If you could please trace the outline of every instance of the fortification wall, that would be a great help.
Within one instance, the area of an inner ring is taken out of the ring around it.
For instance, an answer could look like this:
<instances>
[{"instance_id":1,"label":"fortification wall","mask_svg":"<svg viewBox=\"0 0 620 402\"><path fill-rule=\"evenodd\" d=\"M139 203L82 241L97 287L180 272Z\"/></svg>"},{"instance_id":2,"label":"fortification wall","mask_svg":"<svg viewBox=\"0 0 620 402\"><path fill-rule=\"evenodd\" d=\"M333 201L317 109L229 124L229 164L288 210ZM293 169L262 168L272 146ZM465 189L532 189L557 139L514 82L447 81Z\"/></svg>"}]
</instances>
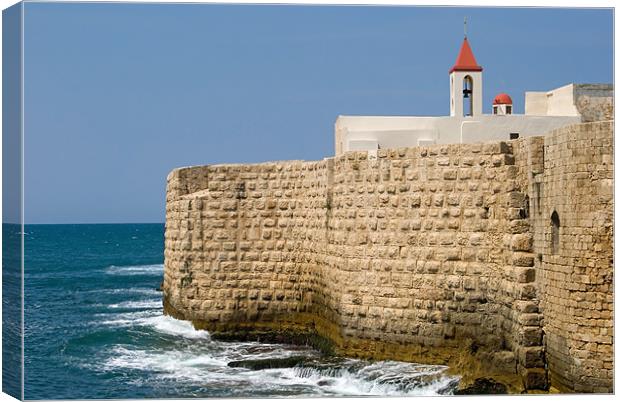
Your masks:
<instances>
[{"instance_id":1,"label":"fortification wall","mask_svg":"<svg viewBox=\"0 0 620 402\"><path fill-rule=\"evenodd\" d=\"M332 341L339 353L354 356L454 364L464 351L498 372L519 373L525 388L546 388L548 365L552 383L566 390L611 390L611 382L589 381L611 373L611 295L611 159L603 153L614 127L608 123L589 123L557 131L548 136L506 142L379 150L376 157L364 152L354 152L317 162L296 161L247 165L221 165L177 169L168 176L164 295L165 311L216 333L238 336L251 332L312 331ZM550 211L554 207L562 217L561 249L550 253ZM593 178L587 183L574 180L577 169L585 169ZM566 154L567 143L581 146L577 160ZM606 200L570 198L578 192L601 195ZM573 289L575 280L586 280L590 281Z\"/></svg>"},{"instance_id":2,"label":"fortification wall","mask_svg":"<svg viewBox=\"0 0 620 402\"><path fill-rule=\"evenodd\" d=\"M524 229L523 218L519 214L524 200L515 182L516 174L511 144L504 143L456 145L379 151L376 160L369 160L366 152L350 153L335 159L332 211L329 227L330 268L336 271L341 297L337 312L344 337L359 339L378 339L400 345L423 345L426 354L435 349L462 347L468 339L491 353L483 357L493 362L493 366L522 373L528 387L545 386L545 380L542 360L531 359L532 348L541 353L539 319L530 319L532 329L521 326L525 314L534 314L528 306L536 301L529 273L531 238Z\"/></svg>"},{"instance_id":3,"label":"fortification wall","mask_svg":"<svg viewBox=\"0 0 620 402\"><path fill-rule=\"evenodd\" d=\"M613 385L613 122L598 122L576 125L555 131L544 139L544 171L542 175L542 209L536 233L537 239L536 249L541 256L542 274L540 290L545 319L544 324L549 370L552 382L562 389L583 392L609 392ZM555 211L559 219L556 241L551 217Z\"/></svg>"},{"instance_id":4,"label":"fortification wall","mask_svg":"<svg viewBox=\"0 0 620 402\"><path fill-rule=\"evenodd\" d=\"M164 288L167 302L186 319L204 321L206 326L239 322L268 321L279 315L306 311L311 307L316 279L312 267L321 265L325 224L325 210L328 181L326 177L328 162L292 162L251 165L224 165L177 169L169 175L166 217Z\"/></svg>"}]
</instances>

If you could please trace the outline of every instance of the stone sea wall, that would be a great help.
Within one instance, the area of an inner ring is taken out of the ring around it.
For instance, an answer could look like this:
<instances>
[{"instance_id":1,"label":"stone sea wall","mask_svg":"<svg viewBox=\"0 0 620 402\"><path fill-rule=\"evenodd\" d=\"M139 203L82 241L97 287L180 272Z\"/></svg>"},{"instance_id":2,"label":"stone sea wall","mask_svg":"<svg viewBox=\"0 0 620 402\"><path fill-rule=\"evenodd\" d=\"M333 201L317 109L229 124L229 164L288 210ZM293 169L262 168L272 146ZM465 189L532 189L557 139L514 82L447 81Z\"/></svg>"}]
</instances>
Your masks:
<instances>
[{"instance_id":1,"label":"stone sea wall","mask_svg":"<svg viewBox=\"0 0 620 402\"><path fill-rule=\"evenodd\" d=\"M613 271L612 230L613 215L612 156L613 122L584 123L558 130L547 136L484 144L464 144L381 150L376 155L357 151L315 162L292 161L246 165L216 165L175 169L168 177L165 250L164 311L218 334L234 337L290 331L314 333L332 342L337 353L353 356L455 364L463 352L471 354L489 370L518 374L525 389L545 388L550 384L564 390L609 392L612 388ZM559 214L559 229L555 229L551 214Z\"/></svg>"},{"instance_id":2,"label":"stone sea wall","mask_svg":"<svg viewBox=\"0 0 620 402\"><path fill-rule=\"evenodd\" d=\"M322 264L326 223L328 161L311 163L291 161L283 163L269 163L254 165L224 165L177 169L168 177L164 289L168 302L190 319L222 324L238 322L267 321L279 315L307 311L312 307L315 287L322 285L314 268ZM326 288L321 294L329 294Z\"/></svg>"},{"instance_id":3,"label":"stone sea wall","mask_svg":"<svg viewBox=\"0 0 620 402\"><path fill-rule=\"evenodd\" d=\"M544 169L541 180L542 184L540 222L536 226L536 248L541 258L542 274L540 285L548 361L552 383L564 390L609 392L613 385L613 159L613 121L573 126L558 130L545 138ZM553 226L549 220L555 211L559 219L556 250L553 250Z\"/></svg>"}]
</instances>

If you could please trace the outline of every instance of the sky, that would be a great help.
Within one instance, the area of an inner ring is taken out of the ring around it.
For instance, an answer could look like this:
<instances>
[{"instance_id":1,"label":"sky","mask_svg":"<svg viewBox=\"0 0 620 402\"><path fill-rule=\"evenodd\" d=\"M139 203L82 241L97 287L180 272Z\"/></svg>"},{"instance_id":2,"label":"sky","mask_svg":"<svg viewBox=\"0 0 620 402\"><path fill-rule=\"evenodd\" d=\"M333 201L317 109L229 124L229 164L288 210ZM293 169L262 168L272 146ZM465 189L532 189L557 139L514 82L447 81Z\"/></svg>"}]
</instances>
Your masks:
<instances>
[{"instance_id":1,"label":"sky","mask_svg":"<svg viewBox=\"0 0 620 402\"><path fill-rule=\"evenodd\" d=\"M490 113L493 96L502 91L512 95L515 113L524 113L524 91L548 90L570 83L611 83L613 79L613 15L611 9L399 7L373 6L270 6L266 5L26 3L24 14L24 69L25 223L96 223L163 222L165 217L165 187L167 174L176 167L220 163L248 163L290 159L317 160L334 155L333 126L338 115L449 115L449 74L463 39L463 17L468 18L468 38L478 63L483 66L484 113Z\"/></svg>"}]
</instances>

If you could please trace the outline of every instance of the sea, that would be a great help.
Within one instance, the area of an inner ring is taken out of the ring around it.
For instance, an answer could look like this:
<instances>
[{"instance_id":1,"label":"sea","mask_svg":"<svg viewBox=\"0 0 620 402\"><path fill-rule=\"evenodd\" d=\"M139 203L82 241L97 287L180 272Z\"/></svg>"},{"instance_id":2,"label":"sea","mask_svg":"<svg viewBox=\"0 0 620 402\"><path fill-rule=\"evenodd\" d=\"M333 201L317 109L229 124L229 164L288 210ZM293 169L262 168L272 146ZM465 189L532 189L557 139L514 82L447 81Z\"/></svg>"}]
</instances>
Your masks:
<instances>
[{"instance_id":1,"label":"sea","mask_svg":"<svg viewBox=\"0 0 620 402\"><path fill-rule=\"evenodd\" d=\"M25 307L24 398L29 399L95 399L259 397L405 396L451 394L458 386L458 377L446 373L447 367L390 361L369 361L356 359L324 357L310 347L252 342L224 342L211 339L207 331L194 329L190 323L165 316L162 310L162 293L158 290L163 277L164 224L76 224L72 225L26 225L24 229L25 252L24 269ZM252 359L279 358L305 355L309 362L290 368L255 370L239 367L229 367L229 362Z\"/></svg>"}]
</instances>

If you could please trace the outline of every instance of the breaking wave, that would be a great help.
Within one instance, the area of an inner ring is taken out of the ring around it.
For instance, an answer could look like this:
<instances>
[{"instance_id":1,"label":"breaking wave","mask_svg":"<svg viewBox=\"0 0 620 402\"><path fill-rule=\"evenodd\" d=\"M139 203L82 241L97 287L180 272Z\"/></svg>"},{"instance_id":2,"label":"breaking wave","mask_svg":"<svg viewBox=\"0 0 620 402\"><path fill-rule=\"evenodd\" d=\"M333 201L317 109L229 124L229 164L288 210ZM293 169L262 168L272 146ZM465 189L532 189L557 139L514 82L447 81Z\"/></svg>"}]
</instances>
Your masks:
<instances>
[{"instance_id":1,"label":"breaking wave","mask_svg":"<svg viewBox=\"0 0 620 402\"><path fill-rule=\"evenodd\" d=\"M108 355L100 369L107 372L115 372L128 370L141 373L140 377L150 378L154 381L172 382L189 386L203 386L213 390L219 388L222 396L265 395L281 395L316 396L401 396L451 394L458 384L458 377L447 375L445 366L427 365L389 361L370 362L357 359L323 358L314 350L308 347L279 344L263 344L256 342L221 342L211 340L208 332L194 329L191 323L162 315L159 311L118 314L115 320L101 321L104 325L142 327L173 338L172 344L167 347L138 348L127 345L116 345L108 351ZM308 362L291 368L256 370L227 367L230 361L283 358L290 356L305 356ZM245 393L235 389L241 385Z\"/></svg>"},{"instance_id":2,"label":"breaking wave","mask_svg":"<svg viewBox=\"0 0 620 402\"><path fill-rule=\"evenodd\" d=\"M160 276L163 274L164 264L150 264L148 265L124 266L115 266L113 265L106 268L105 272L110 275L124 275L128 276L133 275L155 275Z\"/></svg>"},{"instance_id":3,"label":"breaking wave","mask_svg":"<svg viewBox=\"0 0 620 402\"><path fill-rule=\"evenodd\" d=\"M139 320L138 324L148 326L162 333L175 336L180 336L184 338L195 339L210 339L208 331L194 329L193 325L188 321L182 321L161 314L156 316L146 318Z\"/></svg>"},{"instance_id":4,"label":"breaking wave","mask_svg":"<svg viewBox=\"0 0 620 402\"><path fill-rule=\"evenodd\" d=\"M148 308L152 309L153 308L157 308L162 306L161 300L144 300L142 301L129 301L113 304L111 304L107 307L111 308L132 309Z\"/></svg>"},{"instance_id":5,"label":"breaking wave","mask_svg":"<svg viewBox=\"0 0 620 402\"><path fill-rule=\"evenodd\" d=\"M172 380L176 382L211 387L233 386L242 384L247 395L253 395L260 391L269 394L278 394L278 390L295 390L295 394L301 396L406 396L451 394L458 384L458 377L450 376L444 373L447 368L442 366L430 366L388 361L371 363L353 359L335 363L330 367L298 367L279 369L253 370L241 368L230 368L226 364L233 360L235 345L201 352L186 349L168 350L135 350L120 345L113 349L113 355L105 362L103 369L107 371L126 370L134 370L151 375L160 380ZM313 351L305 351L311 357ZM257 357L245 355L245 359Z\"/></svg>"}]
</instances>

